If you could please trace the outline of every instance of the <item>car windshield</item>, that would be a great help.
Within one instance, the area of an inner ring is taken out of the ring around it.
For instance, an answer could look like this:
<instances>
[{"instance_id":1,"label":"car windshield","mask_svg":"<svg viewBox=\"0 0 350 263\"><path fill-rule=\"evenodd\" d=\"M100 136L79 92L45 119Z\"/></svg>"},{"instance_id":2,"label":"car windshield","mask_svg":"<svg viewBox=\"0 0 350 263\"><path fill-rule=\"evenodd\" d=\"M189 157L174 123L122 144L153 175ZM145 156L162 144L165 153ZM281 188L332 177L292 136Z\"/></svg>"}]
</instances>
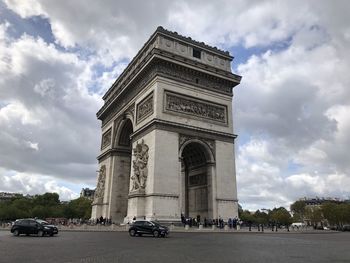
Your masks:
<instances>
[{"instance_id":1,"label":"car windshield","mask_svg":"<svg viewBox=\"0 0 350 263\"><path fill-rule=\"evenodd\" d=\"M49 223L43 220L39 219L38 219L35 221L43 225L48 225Z\"/></svg>"},{"instance_id":2,"label":"car windshield","mask_svg":"<svg viewBox=\"0 0 350 263\"><path fill-rule=\"evenodd\" d=\"M157 226L162 226L157 222L153 221L149 221L152 223Z\"/></svg>"}]
</instances>

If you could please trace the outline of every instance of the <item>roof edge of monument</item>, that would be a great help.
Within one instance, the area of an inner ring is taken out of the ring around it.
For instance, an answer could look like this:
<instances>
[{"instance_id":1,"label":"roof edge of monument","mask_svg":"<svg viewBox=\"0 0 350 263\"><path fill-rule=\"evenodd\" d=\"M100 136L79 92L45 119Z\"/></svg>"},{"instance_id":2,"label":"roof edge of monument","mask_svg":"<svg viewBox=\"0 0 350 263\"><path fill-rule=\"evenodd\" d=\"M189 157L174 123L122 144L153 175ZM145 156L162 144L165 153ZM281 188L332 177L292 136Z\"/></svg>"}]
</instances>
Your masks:
<instances>
[{"instance_id":1,"label":"roof edge of monument","mask_svg":"<svg viewBox=\"0 0 350 263\"><path fill-rule=\"evenodd\" d=\"M140 57L140 54L142 54L151 41L155 38L157 34L161 33L163 34L177 39L200 47L216 53L227 58L231 60L234 58L230 55L228 51L224 51L217 48L218 47L213 47L208 45L203 42L196 41L194 40L190 37L183 36L177 33L163 28L162 26L158 26L156 30L149 38L144 44L142 47L132 59L127 66L123 71L117 78L103 96L102 99L105 100L109 95L112 91L116 84L120 81L133 65L136 60Z\"/></svg>"},{"instance_id":2,"label":"roof edge of monument","mask_svg":"<svg viewBox=\"0 0 350 263\"><path fill-rule=\"evenodd\" d=\"M187 37L179 34L175 31L174 32L166 29L159 25L156 31L156 32L160 32L186 42L188 42L192 44L203 48L219 54L226 57L230 59L233 59L233 56L230 55L229 51L225 51L220 49L215 46L211 46L204 43L205 42L200 42L192 39L191 37Z\"/></svg>"}]
</instances>

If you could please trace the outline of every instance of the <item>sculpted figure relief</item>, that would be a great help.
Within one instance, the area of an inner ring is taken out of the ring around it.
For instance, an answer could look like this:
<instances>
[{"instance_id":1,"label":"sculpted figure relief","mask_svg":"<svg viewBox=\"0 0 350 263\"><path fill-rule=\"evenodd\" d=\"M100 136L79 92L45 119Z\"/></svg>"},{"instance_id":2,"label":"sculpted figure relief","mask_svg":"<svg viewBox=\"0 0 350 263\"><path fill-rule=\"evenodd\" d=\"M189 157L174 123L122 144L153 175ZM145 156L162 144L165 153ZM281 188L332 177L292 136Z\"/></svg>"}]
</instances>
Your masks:
<instances>
[{"instance_id":1,"label":"sculpted figure relief","mask_svg":"<svg viewBox=\"0 0 350 263\"><path fill-rule=\"evenodd\" d=\"M153 94L151 94L143 101L137 105L137 122L138 122L144 119L153 113Z\"/></svg>"},{"instance_id":2,"label":"sculpted figure relief","mask_svg":"<svg viewBox=\"0 0 350 263\"><path fill-rule=\"evenodd\" d=\"M103 199L105 186L106 172L106 166L104 165L102 165L99 172L98 183L95 192L94 197L94 201L97 202L101 202Z\"/></svg>"},{"instance_id":3,"label":"sculpted figure relief","mask_svg":"<svg viewBox=\"0 0 350 263\"><path fill-rule=\"evenodd\" d=\"M217 121L226 123L226 110L224 106L218 106L185 98L168 93L166 97L166 109L168 110L200 117Z\"/></svg>"},{"instance_id":4,"label":"sculpted figure relief","mask_svg":"<svg viewBox=\"0 0 350 263\"><path fill-rule=\"evenodd\" d=\"M133 191L141 189L145 189L148 172L147 166L148 160L148 152L149 148L146 144L145 145L143 139L140 145L138 141L136 146L133 150L133 156L134 154L135 158L133 161L133 174L131 177L132 182L131 183L131 191Z\"/></svg>"}]
</instances>

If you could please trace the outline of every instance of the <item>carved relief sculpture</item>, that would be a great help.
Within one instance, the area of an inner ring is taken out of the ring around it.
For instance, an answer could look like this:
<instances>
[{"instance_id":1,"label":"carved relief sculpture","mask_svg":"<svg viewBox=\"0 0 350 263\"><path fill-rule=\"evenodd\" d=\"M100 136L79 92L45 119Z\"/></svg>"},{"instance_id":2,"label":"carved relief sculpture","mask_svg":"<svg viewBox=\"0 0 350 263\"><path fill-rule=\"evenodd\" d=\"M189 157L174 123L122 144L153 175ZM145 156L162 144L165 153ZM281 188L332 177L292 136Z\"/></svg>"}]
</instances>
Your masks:
<instances>
[{"instance_id":1,"label":"carved relief sculpture","mask_svg":"<svg viewBox=\"0 0 350 263\"><path fill-rule=\"evenodd\" d=\"M149 148L146 144L145 145L143 139L140 145L138 141L136 146L133 150L133 154L135 158L133 161L133 174L131 177L131 191L133 191L145 189L148 172L147 166L148 160L148 152Z\"/></svg>"},{"instance_id":2,"label":"carved relief sculpture","mask_svg":"<svg viewBox=\"0 0 350 263\"><path fill-rule=\"evenodd\" d=\"M102 202L103 200L105 187L106 173L106 166L104 165L102 165L100 169L99 174L98 181L94 196L94 202L97 203Z\"/></svg>"},{"instance_id":3,"label":"carved relief sculpture","mask_svg":"<svg viewBox=\"0 0 350 263\"><path fill-rule=\"evenodd\" d=\"M137 105L137 122L139 122L141 121L152 114L153 112L153 93L152 93Z\"/></svg>"},{"instance_id":4,"label":"carved relief sculpture","mask_svg":"<svg viewBox=\"0 0 350 263\"><path fill-rule=\"evenodd\" d=\"M108 131L103 134L102 138L101 149L103 149L109 145L111 144L111 129L108 130Z\"/></svg>"},{"instance_id":5,"label":"carved relief sculpture","mask_svg":"<svg viewBox=\"0 0 350 263\"><path fill-rule=\"evenodd\" d=\"M222 105L218 105L211 103L206 103L205 101L194 99L196 98L190 99L180 95L176 95L172 93L166 92L166 110L180 113L190 115L215 121L225 123L227 123L226 110L226 106Z\"/></svg>"}]
</instances>

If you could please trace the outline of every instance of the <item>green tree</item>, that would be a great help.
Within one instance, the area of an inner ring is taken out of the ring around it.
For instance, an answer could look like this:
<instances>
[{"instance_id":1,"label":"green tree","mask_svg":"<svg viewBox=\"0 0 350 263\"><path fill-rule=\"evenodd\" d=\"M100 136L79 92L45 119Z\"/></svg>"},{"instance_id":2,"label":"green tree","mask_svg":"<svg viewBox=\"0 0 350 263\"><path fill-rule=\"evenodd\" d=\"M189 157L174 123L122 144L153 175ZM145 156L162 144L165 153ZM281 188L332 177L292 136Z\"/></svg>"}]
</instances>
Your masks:
<instances>
[{"instance_id":1,"label":"green tree","mask_svg":"<svg viewBox=\"0 0 350 263\"><path fill-rule=\"evenodd\" d=\"M33 200L34 205L44 206L48 207L51 206L55 206L60 205L59 195L56 193L46 193L42 195L36 195Z\"/></svg>"},{"instance_id":2,"label":"green tree","mask_svg":"<svg viewBox=\"0 0 350 263\"><path fill-rule=\"evenodd\" d=\"M239 216L240 219L244 222L252 222L254 221L254 217L252 213L250 212L251 211L245 210L241 212Z\"/></svg>"},{"instance_id":3,"label":"green tree","mask_svg":"<svg viewBox=\"0 0 350 263\"><path fill-rule=\"evenodd\" d=\"M311 225L315 226L313 227L316 228L317 226L317 225L321 224L322 227L323 223L323 215L322 210L320 207L316 206L314 207L307 207L305 210L305 217L310 220Z\"/></svg>"},{"instance_id":4,"label":"green tree","mask_svg":"<svg viewBox=\"0 0 350 263\"><path fill-rule=\"evenodd\" d=\"M258 224L264 224L264 225L268 223L269 221L269 215L267 213L263 212L262 212L259 210L257 210L254 214L254 222Z\"/></svg>"},{"instance_id":5,"label":"green tree","mask_svg":"<svg viewBox=\"0 0 350 263\"><path fill-rule=\"evenodd\" d=\"M67 206L65 207L64 212L67 218L76 218L89 219L91 215L91 201L83 197L80 197L69 202Z\"/></svg>"},{"instance_id":6,"label":"green tree","mask_svg":"<svg viewBox=\"0 0 350 263\"><path fill-rule=\"evenodd\" d=\"M293 220L297 221L296 222L305 220L304 219L305 212L306 206L306 205L305 201L300 200L295 202L290 206L291 213L292 211L293 215Z\"/></svg>"},{"instance_id":7,"label":"green tree","mask_svg":"<svg viewBox=\"0 0 350 263\"><path fill-rule=\"evenodd\" d=\"M272 220L278 225L283 225L287 227L287 228L289 232L289 227L292 222L292 218L289 212L283 207L278 207L280 208L275 208L271 211L269 217L270 215L271 220Z\"/></svg>"}]
</instances>

